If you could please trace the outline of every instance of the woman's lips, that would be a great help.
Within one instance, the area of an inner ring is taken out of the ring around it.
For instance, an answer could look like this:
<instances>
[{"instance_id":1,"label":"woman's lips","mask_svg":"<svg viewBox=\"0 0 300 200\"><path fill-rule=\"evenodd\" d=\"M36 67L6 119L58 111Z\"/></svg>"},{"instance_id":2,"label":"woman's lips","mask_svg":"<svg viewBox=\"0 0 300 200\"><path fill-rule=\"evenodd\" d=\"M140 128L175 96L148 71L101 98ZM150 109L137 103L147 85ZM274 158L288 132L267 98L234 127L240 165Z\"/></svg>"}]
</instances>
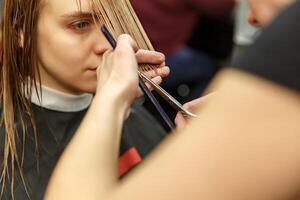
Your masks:
<instances>
[{"instance_id":1,"label":"woman's lips","mask_svg":"<svg viewBox=\"0 0 300 200\"><path fill-rule=\"evenodd\" d=\"M95 75L97 75L97 67L95 68L89 68L88 71L90 73L94 76Z\"/></svg>"},{"instance_id":2,"label":"woman's lips","mask_svg":"<svg viewBox=\"0 0 300 200\"><path fill-rule=\"evenodd\" d=\"M87 70L91 71L97 71L97 70L99 66L95 66L97 67L92 67Z\"/></svg>"}]
</instances>

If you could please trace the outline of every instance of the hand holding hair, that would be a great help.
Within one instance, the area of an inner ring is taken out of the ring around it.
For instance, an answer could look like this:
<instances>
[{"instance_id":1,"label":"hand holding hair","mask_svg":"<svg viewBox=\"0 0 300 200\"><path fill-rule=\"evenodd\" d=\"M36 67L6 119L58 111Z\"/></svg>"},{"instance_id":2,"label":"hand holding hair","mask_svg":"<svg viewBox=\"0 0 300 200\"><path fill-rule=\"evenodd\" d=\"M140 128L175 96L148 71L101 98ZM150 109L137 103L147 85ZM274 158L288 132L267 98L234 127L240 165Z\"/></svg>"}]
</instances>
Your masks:
<instances>
[{"instance_id":1,"label":"hand holding hair","mask_svg":"<svg viewBox=\"0 0 300 200\"><path fill-rule=\"evenodd\" d=\"M96 93L99 93L107 98L111 97L114 98L119 98L119 102L125 102L129 106L134 99L137 93L138 84L138 80L137 69L138 67L136 58L135 53L137 49L136 44L130 36L126 34L119 36L116 49L113 51L108 51L104 54L103 59L101 65L97 70L97 74L98 84Z\"/></svg>"}]
</instances>

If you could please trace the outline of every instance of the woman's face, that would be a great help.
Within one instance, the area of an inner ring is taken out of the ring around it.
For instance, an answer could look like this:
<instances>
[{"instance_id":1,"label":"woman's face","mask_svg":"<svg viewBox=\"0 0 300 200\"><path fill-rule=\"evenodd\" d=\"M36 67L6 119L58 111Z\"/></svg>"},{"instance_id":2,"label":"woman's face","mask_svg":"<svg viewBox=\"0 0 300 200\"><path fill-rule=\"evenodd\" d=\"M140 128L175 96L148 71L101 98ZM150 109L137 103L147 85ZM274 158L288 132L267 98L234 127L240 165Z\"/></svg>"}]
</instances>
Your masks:
<instances>
[{"instance_id":1,"label":"woman's face","mask_svg":"<svg viewBox=\"0 0 300 200\"><path fill-rule=\"evenodd\" d=\"M96 69L100 64L103 53L110 47L109 44L99 30L98 26L94 24L92 11L89 0L81 0L81 8L78 4L77 0L42 0L45 1L44 5L41 9L37 27L37 51L42 84L61 91L72 94L80 94L86 92L92 93L95 92L97 82Z\"/></svg>"},{"instance_id":2,"label":"woman's face","mask_svg":"<svg viewBox=\"0 0 300 200\"><path fill-rule=\"evenodd\" d=\"M248 16L248 22L254 26L260 27L265 26L271 22L278 14L280 11L292 3L295 0L248 0L249 6L250 6L250 10Z\"/></svg>"}]
</instances>

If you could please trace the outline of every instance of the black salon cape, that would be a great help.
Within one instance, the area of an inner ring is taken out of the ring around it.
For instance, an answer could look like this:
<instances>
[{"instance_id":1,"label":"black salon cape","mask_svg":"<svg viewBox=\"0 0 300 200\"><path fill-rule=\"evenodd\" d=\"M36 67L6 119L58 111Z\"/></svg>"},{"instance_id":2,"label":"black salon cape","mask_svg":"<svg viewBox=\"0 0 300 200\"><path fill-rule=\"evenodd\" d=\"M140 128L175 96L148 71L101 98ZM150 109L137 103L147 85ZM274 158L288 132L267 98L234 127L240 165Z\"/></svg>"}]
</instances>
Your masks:
<instances>
[{"instance_id":1,"label":"black salon cape","mask_svg":"<svg viewBox=\"0 0 300 200\"><path fill-rule=\"evenodd\" d=\"M51 174L61 154L75 132L87 110L76 112L70 112L68 113L49 110L37 106L33 104L33 108L40 139L39 144L40 148L39 157L39 168L38 170L35 156L35 145L32 136L27 142L25 152L24 167L24 171L30 190L31 200L42 199ZM122 177L131 169L135 166L166 136L166 132L162 128L148 112L138 105L133 105L131 114L125 123L122 134L121 141L119 164L119 176ZM25 200L27 197L19 178L16 180L14 192L16 200ZM2 169L3 159L3 145L4 137L3 130L2 128L0 133L1 157L0 163ZM11 199L10 192L10 184L6 183L7 188L3 199ZM99 123L105 123L105 121L103 122L99 121Z\"/></svg>"}]
</instances>

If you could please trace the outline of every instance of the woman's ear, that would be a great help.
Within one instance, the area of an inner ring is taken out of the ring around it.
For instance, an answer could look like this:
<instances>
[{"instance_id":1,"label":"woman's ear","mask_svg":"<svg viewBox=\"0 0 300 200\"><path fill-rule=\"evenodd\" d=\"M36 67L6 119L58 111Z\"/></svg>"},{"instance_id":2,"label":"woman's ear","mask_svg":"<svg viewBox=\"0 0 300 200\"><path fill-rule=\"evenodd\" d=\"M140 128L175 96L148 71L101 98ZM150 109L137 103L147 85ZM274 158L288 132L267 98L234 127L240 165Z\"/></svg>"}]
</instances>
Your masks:
<instances>
[{"instance_id":1,"label":"woman's ear","mask_svg":"<svg viewBox=\"0 0 300 200\"><path fill-rule=\"evenodd\" d=\"M23 31L20 31L19 36L19 46L20 48L24 48L24 35Z\"/></svg>"}]
</instances>

